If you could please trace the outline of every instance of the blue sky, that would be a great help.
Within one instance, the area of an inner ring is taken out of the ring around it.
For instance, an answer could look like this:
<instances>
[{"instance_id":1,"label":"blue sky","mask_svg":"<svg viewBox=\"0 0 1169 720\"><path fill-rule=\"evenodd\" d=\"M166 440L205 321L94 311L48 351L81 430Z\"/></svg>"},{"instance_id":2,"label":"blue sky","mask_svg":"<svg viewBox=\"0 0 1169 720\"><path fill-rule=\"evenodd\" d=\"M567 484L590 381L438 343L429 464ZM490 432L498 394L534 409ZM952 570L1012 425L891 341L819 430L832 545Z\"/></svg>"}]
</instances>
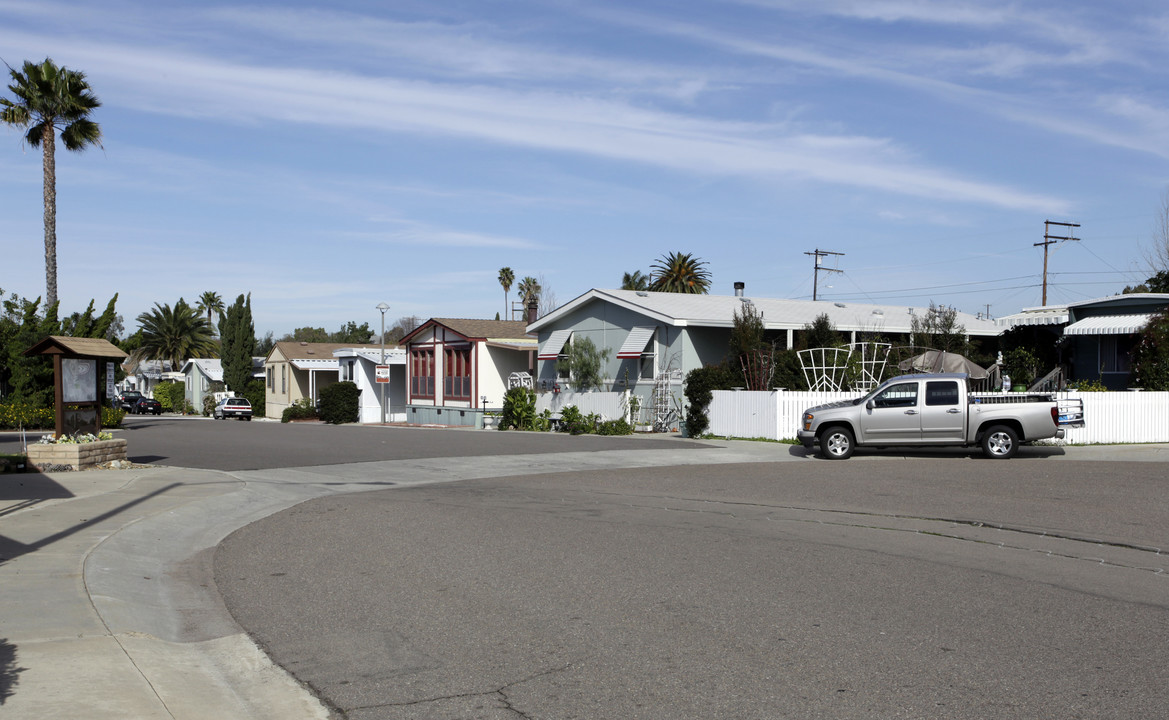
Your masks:
<instances>
[{"instance_id":1,"label":"blue sky","mask_svg":"<svg viewBox=\"0 0 1169 720\"><path fill-rule=\"evenodd\" d=\"M813 249L844 253L825 262L843 273L821 273L820 299L924 306L931 302L1002 316L1041 303L1044 219L1080 223L1077 241L1051 246L1048 304L1106 296L1149 276L1146 255L1169 178L1169 7L1159 2L920 2L909 0L446 1L229 3L0 1L0 57L12 66L46 57L83 72L102 101L103 149L58 154L59 293L66 313L119 292L127 332L150 306L215 290L227 300L251 291L257 333L380 321L375 304L389 302L388 324L400 316L490 318L505 308L497 270L540 277L561 304L594 287L617 288L624 272L643 270L669 251L689 252L709 262L714 293L729 294L738 280L756 297L811 297ZM30 297L44 294L41 157L8 128L0 130L1 289Z\"/></svg>"}]
</instances>

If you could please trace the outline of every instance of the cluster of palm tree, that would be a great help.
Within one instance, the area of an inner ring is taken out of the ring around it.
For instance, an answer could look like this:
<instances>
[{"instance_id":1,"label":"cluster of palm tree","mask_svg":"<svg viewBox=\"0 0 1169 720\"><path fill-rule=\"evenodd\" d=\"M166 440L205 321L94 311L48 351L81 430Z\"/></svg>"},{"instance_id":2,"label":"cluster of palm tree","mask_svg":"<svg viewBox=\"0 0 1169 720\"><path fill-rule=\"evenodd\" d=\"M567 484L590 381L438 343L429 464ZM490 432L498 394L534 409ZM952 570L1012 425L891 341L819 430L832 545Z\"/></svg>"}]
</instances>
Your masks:
<instances>
[{"instance_id":1,"label":"cluster of palm tree","mask_svg":"<svg viewBox=\"0 0 1169 720\"><path fill-rule=\"evenodd\" d=\"M522 304L526 308L537 302L542 291L541 285L535 277L525 276L519 283L517 288ZM505 313L502 317L506 319L510 316L508 300L508 294L515 280L515 275L511 267L504 267L499 270L498 280L503 288L505 295Z\"/></svg>"},{"instance_id":2,"label":"cluster of palm tree","mask_svg":"<svg viewBox=\"0 0 1169 720\"><path fill-rule=\"evenodd\" d=\"M30 147L43 149L44 203L44 237L46 268L46 308L57 304L56 200L55 153L57 133L67 150L80 152L90 145L100 145L101 133L99 125L90 119L90 113L101 105L87 83L84 73L57 66L51 59L46 58L41 64L24 61L22 71L9 68L12 82L8 87L16 99L0 98L0 119L3 123L27 129L23 139Z\"/></svg>"},{"instance_id":3,"label":"cluster of palm tree","mask_svg":"<svg viewBox=\"0 0 1169 720\"><path fill-rule=\"evenodd\" d=\"M651 266L652 271L648 276L639 271L624 273L621 286L622 290L646 291L694 294L708 294L711 282L711 275L706 262L688 253L671 252L655 261Z\"/></svg>"}]
</instances>

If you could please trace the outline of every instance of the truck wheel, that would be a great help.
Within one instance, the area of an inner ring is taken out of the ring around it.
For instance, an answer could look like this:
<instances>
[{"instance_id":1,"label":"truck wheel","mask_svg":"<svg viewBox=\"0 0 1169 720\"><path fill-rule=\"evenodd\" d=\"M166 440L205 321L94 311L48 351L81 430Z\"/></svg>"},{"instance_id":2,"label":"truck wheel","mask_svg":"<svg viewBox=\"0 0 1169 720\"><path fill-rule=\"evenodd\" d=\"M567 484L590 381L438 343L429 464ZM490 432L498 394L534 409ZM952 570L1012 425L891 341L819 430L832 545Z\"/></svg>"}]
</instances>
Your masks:
<instances>
[{"instance_id":1,"label":"truck wheel","mask_svg":"<svg viewBox=\"0 0 1169 720\"><path fill-rule=\"evenodd\" d=\"M821 453L824 458L841 460L850 458L855 448L855 438L849 429L843 426L833 426L822 434L820 442Z\"/></svg>"},{"instance_id":2,"label":"truck wheel","mask_svg":"<svg viewBox=\"0 0 1169 720\"><path fill-rule=\"evenodd\" d=\"M993 459L1009 459L1016 454L1019 443L1017 434L1012 428L1002 425L990 427L982 436L981 447L986 457Z\"/></svg>"}]
</instances>

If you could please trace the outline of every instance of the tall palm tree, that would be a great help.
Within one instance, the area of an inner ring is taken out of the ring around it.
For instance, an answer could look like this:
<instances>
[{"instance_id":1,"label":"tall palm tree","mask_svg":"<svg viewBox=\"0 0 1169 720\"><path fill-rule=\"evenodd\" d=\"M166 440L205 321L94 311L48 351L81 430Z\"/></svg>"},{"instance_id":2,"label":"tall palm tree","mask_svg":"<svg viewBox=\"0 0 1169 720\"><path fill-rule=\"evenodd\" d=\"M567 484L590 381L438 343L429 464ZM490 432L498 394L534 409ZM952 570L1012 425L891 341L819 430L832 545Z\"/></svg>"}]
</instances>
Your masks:
<instances>
[{"instance_id":1,"label":"tall palm tree","mask_svg":"<svg viewBox=\"0 0 1169 720\"><path fill-rule=\"evenodd\" d=\"M510 289L515 279L514 273L510 267L504 267L499 270L498 279L505 292L505 317L509 316L508 309L508 304L507 300Z\"/></svg>"},{"instance_id":2,"label":"tall palm tree","mask_svg":"<svg viewBox=\"0 0 1169 720\"><path fill-rule=\"evenodd\" d=\"M533 301L537 301L541 292L541 287L536 278L529 276L525 276L519 283L517 287L517 292L521 295L521 299L525 309L531 305Z\"/></svg>"},{"instance_id":3,"label":"tall palm tree","mask_svg":"<svg viewBox=\"0 0 1169 720\"><path fill-rule=\"evenodd\" d=\"M649 287L650 291L695 294L708 294L711 280L711 272L706 269L707 263L689 254L672 252L656 261L651 267L654 271L654 280Z\"/></svg>"},{"instance_id":4,"label":"tall palm tree","mask_svg":"<svg viewBox=\"0 0 1169 720\"><path fill-rule=\"evenodd\" d=\"M98 124L89 118L90 113L101 105L87 83L84 73L59 67L47 58L40 65L25 60L22 71L9 68L13 83L7 87L16 97L16 101L0 97L0 122L28 129L23 140L34 148L39 147L43 149L44 234L46 269L46 306L53 306L57 301L56 207L55 142L58 130L62 142L67 150L80 152L90 145L100 145L101 132Z\"/></svg>"},{"instance_id":5,"label":"tall palm tree","mask_svg":"<svg viewBox=\"0 0 1169 720\"><path fill-rule=\"evenodd\" d=\"M644 291L649 289L650 278L639 271L635 271L632 273L624 273L620 289L625 290Z\"/></svg>"},{"instance_id":6,"label":"tall palm tree","mask_svg":"<svg viewBox=\"0 0 1169 720\"><path fill-rule=\"evenodd\" d=\"M213 337L210 323L197 311L180 298L173 309L168 305L155 303L153 311L141 313L137 319L141 327L142 344L135 354L138 359L170 361L172 369L177 371L188 358L214 357L217 348Z\"/></svg>"},{"instance_id":7,"label":"tall palm tree","mask_svg":"<svg viewBox=\"0 0 1169 720\"><path fill-rule=\"evenodd\" d=\"M197 302L196 308L201 312L206 312L208 323L212 325L212 313L222 316L225 310L225 305L220 295L213 291L207 291L202 294Z\"/></svg>"}]
</instances>

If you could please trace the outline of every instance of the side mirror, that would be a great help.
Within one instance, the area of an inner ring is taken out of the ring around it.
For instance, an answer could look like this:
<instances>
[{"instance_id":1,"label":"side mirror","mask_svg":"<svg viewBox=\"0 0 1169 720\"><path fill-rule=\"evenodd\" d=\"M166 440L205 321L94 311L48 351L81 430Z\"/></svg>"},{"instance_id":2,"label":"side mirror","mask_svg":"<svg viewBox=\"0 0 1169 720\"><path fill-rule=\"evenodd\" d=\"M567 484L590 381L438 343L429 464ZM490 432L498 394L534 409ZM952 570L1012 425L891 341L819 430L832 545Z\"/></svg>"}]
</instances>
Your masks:
<instances>
[{"instance_id":1,"label":"side mirror","mask_svg":"<svg viewBox=\"0 0 1169 720\"><path fill-rule=\"evenodd\" d=\"M871 399L867 401L866 406L867 410L872 410L874 407L874 403Z\"/></svg>"}]
</instances>

